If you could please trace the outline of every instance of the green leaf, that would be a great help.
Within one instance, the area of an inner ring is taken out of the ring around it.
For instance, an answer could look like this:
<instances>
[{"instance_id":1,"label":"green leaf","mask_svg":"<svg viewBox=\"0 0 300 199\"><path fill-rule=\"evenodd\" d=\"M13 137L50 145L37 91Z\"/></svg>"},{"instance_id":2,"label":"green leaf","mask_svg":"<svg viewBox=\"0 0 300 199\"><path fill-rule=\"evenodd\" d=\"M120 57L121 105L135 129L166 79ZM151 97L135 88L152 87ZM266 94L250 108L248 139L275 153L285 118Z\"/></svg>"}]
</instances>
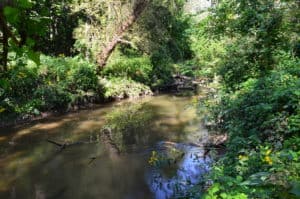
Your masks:
<instances>
[{"instance_id":1,"label":"green leaf","mask_svg":"<svg viewBox=\"0 0 300 199\"><path fill-rule=\"evenodd\" d=\"M34 114L36 115L40 115L40 111L39 110L35 108L33 111Z\"/></svg>"},{"instance_id":2,"label":"green leaf","mask_svg":"<svg viewBox=\"0 0 300 199\"><path fill-rule=\"evenodd\" d=\"M3 88L4 90L8 89L10 85L8 80L3 78L0 78L0 88Z\"/></svg>"},{"instance_id":3,"label":"green leaf","mask_svg":"<svg viewBox=\"0 0 300 199\"><path fill-rule=\"evenodd\" d=\"M10 23L17 23L19 20L19 9L8 6L7 5L4 9L4 16L5 16L7 21Z\"/></svg>"},{"instance_id":4,"label":"green leaf","mask_svg":"<svg viewBox=\"0 0 300 199\"><path fill-rule=\"evenodd\" d=\"M292 188L290 192L292 194L297 195L295 196L300 196L300 182L293 182L292 184Z\"/></svg>"},{"instance_id":5,"label":"green leaf","mask_svg":"<svg viewBox=\"0 0 300 199\"><path fill-rule=\"evenodd\" d=\"M30 50L28 53L28 58L34 62L38 65L40 64L40 53L35 52Z\"/></svg>"},{"instance_id":6,"label":"green leaf","mask_svg":"<svg viewBox=\"0 0 300 199\"><path fill-rule=\"evenodd\" d=\"M19 7L26 9L30 8L34 5L33 4L30 0L18 0L18 2L17 2Z\"/></svg>"},{"instance_id":7,"label":"green leaf","mask_svg":"<svg viewBox=\"0 0 300 199\"><path fill-rule=\"evenodd\" d=\"M257 173L256 173L250 176L249 179L243 182L242 185L251 185L249 186L253 185L251 186L256 185L260 185L264 183L266 179L270 176L270 173L266 172L259 172Z\"/></svg>"}]
</instances>

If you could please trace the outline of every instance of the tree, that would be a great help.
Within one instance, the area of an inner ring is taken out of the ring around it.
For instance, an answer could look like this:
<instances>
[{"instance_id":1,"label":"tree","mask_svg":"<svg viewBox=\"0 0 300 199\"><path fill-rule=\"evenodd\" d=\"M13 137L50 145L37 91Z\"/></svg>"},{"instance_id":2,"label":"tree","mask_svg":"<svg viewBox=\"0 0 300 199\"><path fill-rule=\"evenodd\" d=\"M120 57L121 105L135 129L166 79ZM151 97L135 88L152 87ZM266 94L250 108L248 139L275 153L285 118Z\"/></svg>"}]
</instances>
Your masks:
<instances>
[{"instance_id":1,"label":"tree","mask_svg":"<svg viewBox=\"0 0 300 199\"><path fill-rule=\"evenodd\" d=\"M6 0L0 3L0 25L1 35L0 33L1 38L2 48L1 65L2 65L1 69L2 71L6 71L7 69L7 59L9 47L8 41L10 37L11 37L16 44L20 43L18 41L12 33L7 23L6 16L5 18L4 12L4 8L7 6L12 6L13 4L13 2L8 0Z\"/></svg>"},{"instance_id":2,"label":"tree","mask_svg":"<svg viewBox=\"0 0 300 199\"><path fill-rule=\"evenodd\" d=\"M47 22L47 20L43 14L37 12L32 8L38 3L37 1L21 0L12 0L10 1L6 1L1 4L0 11L0 23L2 35L2 59L1 64L3 65L2 70L7 70L8 54L9 51L15 51L17 56L24 56L24 53L30 59L36 62L39 62L39 58L38 54L33 51L35 46L37 37L41 35L45 32L45 25ZM11 40L13 42L8 42Z\"/></svg>"},{"instance_id":3,"label":"tree","mask_svg":"<svg viewBox=\"0 0 300 199\"><path fill-rule=\"evenodd\" d=\"M129 16L125 21L121 23L120 27L118 28L114 34L114 35L110 41L106 44L104 49L97 55L97 62L100 67L103 67L106 63L110 55L115 48L117 44L121 42L125 32L130 28L139 17L142 13L146 7L149 1L147 0L135 0L134 3L132 12Z\"/></svg>"}]
</instances>

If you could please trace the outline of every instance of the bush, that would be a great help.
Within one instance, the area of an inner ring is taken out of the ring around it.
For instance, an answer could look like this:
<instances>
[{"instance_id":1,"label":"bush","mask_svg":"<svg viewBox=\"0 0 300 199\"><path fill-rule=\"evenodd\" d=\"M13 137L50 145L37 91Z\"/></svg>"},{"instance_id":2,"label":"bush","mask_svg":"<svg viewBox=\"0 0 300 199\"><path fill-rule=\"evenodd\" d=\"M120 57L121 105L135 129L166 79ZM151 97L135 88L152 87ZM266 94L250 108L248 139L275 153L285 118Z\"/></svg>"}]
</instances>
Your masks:
<instances>
[{"instance_id":1,"label":"bush","mask_svg":"<svg viewBox=\"0 0 300 199\"><path fill-rule=\"evenodd\" d=\"M79 65L79 66L73 69L69 72L69 75L67 80L68 88L72 90L72 91L79 90L86 91L90 90L97 91L99 87L98 84L98 78L96 74L96 68L89 65Z\"/></svg>"},{"instance_id":2,"label":"bush","mask_svg":"<svg viewBox=\"0 0 300 199\"><path fill-rule=\"evenodd\" d=\"M226 53L225 45L228 39L224 37L218 40L214 38L210 37L210 36L207 32L207 28L209 25L209 18L206 18L195 24L193 24L193 28L191 28L191 38L192 42L191 47L194 52L194 68L193 72L195 76L202 77L213 78L216 73L218 69L221 65L223 60Z\"/></svg>"},{"instance_id":3,"label":"bush","mask_svg":"<svg viewBox=\"0 0 300 199\"><path fill-rule=\"evenodd\" d=\"M145 95L151 95L152 93L149 87L142 84L129 79L123 78L117 77L119 78L112 78L108 80L106 79L102 79L101 82L103 85L105 91L104 96L107 99L117 99L132 98L136 98Z\"/></svg>"},{"instance_id":4,"label":"bush","mask_svg":"<svg viewBox=\"0 0 300 199\"><path fill-rule=\"evenodd\" d=\"M41 100L43 103L38 107L41 111L52 110L64 110L68 108L72 100L71 93L58 86L54 85L44 85L40 87L34 92L34 98Z\"/></svg>"},{"instance_id":5,"label":"bush","mask_svg":"<svg viewBox=\"0 0 300 199\"><path fill-rule=\"evenodd\" d=\"M298 66L299 61L295 58L292 65L290 59L288 62L290 66L288 71L281 65L285 65L284 60L278 64L279 66L268 75L262 78L256 79L249 79L241 85L241 89L233 93L226 95L224 99L225 104L224 109L229 110L223 116L225 122L224 127L229 130L233 126L239 126L239 136L243 133L248 136L252 134L257 135L262 139L269 136L271 132L284 136L282 139L294 132L290 127L290 117L294 118L298 114L299 108L298 102L300 97L298 89L300 85L299 77L300 71Z\"/></svg>"},{"instance_id":6,"label":"bush","mask_svg":"<svg viewBox=\"0 0 300 199\"><path fill-rule=\"evenodd\" d=\"M0 79L1 88L0 91L0 97L1 101L0 106L0 117L5 117L5 114L10 114L21 117L27 114L38 114L42 111L57 110L66 110L73 104L82 101L81 98L100 98L103 91L102 86L98 82L98 78L96 74L96 66L88 62L76 57L72 58L64 57L52 57L41 55L41 65L34 65L30 64L17 66L12 67L7 73L1 74ZM88 100L83 100L85 102Z\"/></svg>"},{"instance_id":7,"label":"bush","mask_svg":"<svg viewBox=\"0 0 300 199\"><path fill-rule=\"evenodd\" d=\"M300 85L299 77L300 77L299 59L291 57L287 54L277 54L277 60L279 61L274 69L264 76L259 78L250 78L240 84L239 89L234 92L227 93L223 92L222 100L216 109L222 114L216 114L216 118L221 124L223 130L229 133L229 138L227 145L227 154L214 167L211 177L216 183L209 191L205 198L216 197L227 198L241 196L251 198L295 198L299 196L300 167L300 163L299 159L300 155L299 140L297 136L300 131L300 95L299 91Z\"/></svg>"},{"instance_id":8,"label":"bush","mask_svg":"<svg viewBox=\"0 0 300 199\"><path fill-rule=\"evenodd\" d=\"M153 64L153 70L151 75L152 79L152 82L151 87L156 89L157 88L163 87L165 85L172 83L173 79L172 75L175 70L175 69L173 66L172 61L170 58L166 58L163 54L164 53L155 52L151 57L151 61Z\"/></svg>"},{"instance_id":9,"label":"bush","mask_svg":"<svg viewBox=\"0 0 300 199\"><path fill-rule=\"evenodd\" d=\"M148 57L144 56L145 57L131 57L133 58L120 57L107 65L104 69L102 73L106 76L115 77L122 77L134 80L134 81L149 85L151 84L151 76L153 68L151 61Z\"/></svg>"},{"instance_id":10,"label":"bush","mask_svg":"<svg viewBox=\"0 0 300 199\"><path fill-rule=\"evenodd\" d=\"M27 99L31 97L33 92L37 87L40 82L40 79L37 72L36 68L15 68L17 69L10 70L6 76L5 81L7 81L8 86L6 91L5 92L6 96L9 97L13 97L17 98L18 101L22 101L22 99Z\"/></svg>"}]
</instances>

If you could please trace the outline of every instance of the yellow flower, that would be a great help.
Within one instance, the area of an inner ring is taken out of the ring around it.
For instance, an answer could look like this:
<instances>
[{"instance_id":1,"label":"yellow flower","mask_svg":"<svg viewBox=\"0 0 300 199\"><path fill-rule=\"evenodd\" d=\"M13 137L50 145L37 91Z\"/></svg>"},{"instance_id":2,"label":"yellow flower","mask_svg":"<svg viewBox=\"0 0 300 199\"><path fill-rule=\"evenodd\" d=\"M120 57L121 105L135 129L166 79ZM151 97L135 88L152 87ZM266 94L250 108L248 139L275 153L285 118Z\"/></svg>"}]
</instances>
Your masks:
<instances>
[{"instance_id":1,"label":"yellow flower","mask_svg":"<svg viewBox=\"0 0 300 199\"><path fill-rule=\"evenodd\" d=\"M240 155L238 156L239 160L240 160L244 161L249 159L248 156L244 155Z\"/></svg>"},{"instance_id":2,"label":"yellow flower","mask_svg":"<svg viewBox=\"0 0 300 199\"><path fill-rule=\"evenodd\" d=\"M157 153L156 151L152 151L152 155L148 161L148 162L150 165L154 165L158 160Z\"/></svg>"},{"instance_id":3,"label":"yellow flower","mask_svg":"<svg viewBox=\"0 0 300 199\"><path fill-rule=\"evenodd\" d=\"M269 149L269 150L266 151L266 156L271 155L269 154L273 151Z\"/></svg>"},{"instance_id":4,"label":"yellow flower","mask_svg":"<svg viewBox=\"0 0 300 199\"><path fill-rule=\"evenodd\" d=\"M269 157L271 156L265 156L264 161L265 162L269 164L269 165L273 165L271 164L273 163L271 158Z\"/></svg>"},{"instance_id":5,"label":"yellow flower","mask_svg":"<svg viewBox=\"0 0 300 199\"><path fill-rule=\"evenodd\" d=\"M22 78L26 77L26 74L22 72L19 72L17 76L19 77L17 78Z\"/></svg>"},{"instance_id":6,"label":"yellow flower","mask_svg":"<svg viewBox=\"0 0 300 199\"><path fill-rule=\"evenodd\" d=\"M6 109L2 107L0 107L0 113L4 112Z\"/></svg>"}]
</instances>

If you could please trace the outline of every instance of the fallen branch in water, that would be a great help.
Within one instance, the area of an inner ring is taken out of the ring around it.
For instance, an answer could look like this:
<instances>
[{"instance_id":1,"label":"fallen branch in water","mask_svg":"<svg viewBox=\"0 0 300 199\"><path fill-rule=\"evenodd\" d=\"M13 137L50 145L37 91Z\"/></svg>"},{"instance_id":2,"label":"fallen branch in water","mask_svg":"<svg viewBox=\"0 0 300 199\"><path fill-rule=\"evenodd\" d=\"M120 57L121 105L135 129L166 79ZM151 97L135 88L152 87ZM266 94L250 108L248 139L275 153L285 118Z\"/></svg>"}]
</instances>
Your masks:
<instances>
[{"instance_id":1,"label":"fallen branch in water","mask_svg":"<svg viewBox=\"0 0 300 199\"><path fill-rule=\"evenodd\" d=\"M94 162L97 158L98 157L91 157L89 162L88 165L89 165Z\"/></svg>"},{"instance_id":2,"label":"fallen branch in water","mask_svg":"<svg viewBox=\"0 0 300 199\"><path fill-rule=\"evenodd\" d=\"M59 143L55 141L48 139L47 138L47 142L48 142L55 145L59 147L61 151L62 150L65 149L67 147L80 144L85 144L98 143L98 141L94 142L88 141L90 142L78 141L80 142L69 143L65 143L67 142L60 144L62 143Z\"/></svg>"},{"instance_id":3,"label":"fallen branch in water","mask_svg":"<svg viewBox=\"0 0 300 199\"><path fill-rule=\"evenodd\" d=\"M60 146L60 151L66 148L68 145L67 143L61 144L57 142L47 139L47 142L51 143L58 146L59 148Z\"/></svg>"}]
</instances>

